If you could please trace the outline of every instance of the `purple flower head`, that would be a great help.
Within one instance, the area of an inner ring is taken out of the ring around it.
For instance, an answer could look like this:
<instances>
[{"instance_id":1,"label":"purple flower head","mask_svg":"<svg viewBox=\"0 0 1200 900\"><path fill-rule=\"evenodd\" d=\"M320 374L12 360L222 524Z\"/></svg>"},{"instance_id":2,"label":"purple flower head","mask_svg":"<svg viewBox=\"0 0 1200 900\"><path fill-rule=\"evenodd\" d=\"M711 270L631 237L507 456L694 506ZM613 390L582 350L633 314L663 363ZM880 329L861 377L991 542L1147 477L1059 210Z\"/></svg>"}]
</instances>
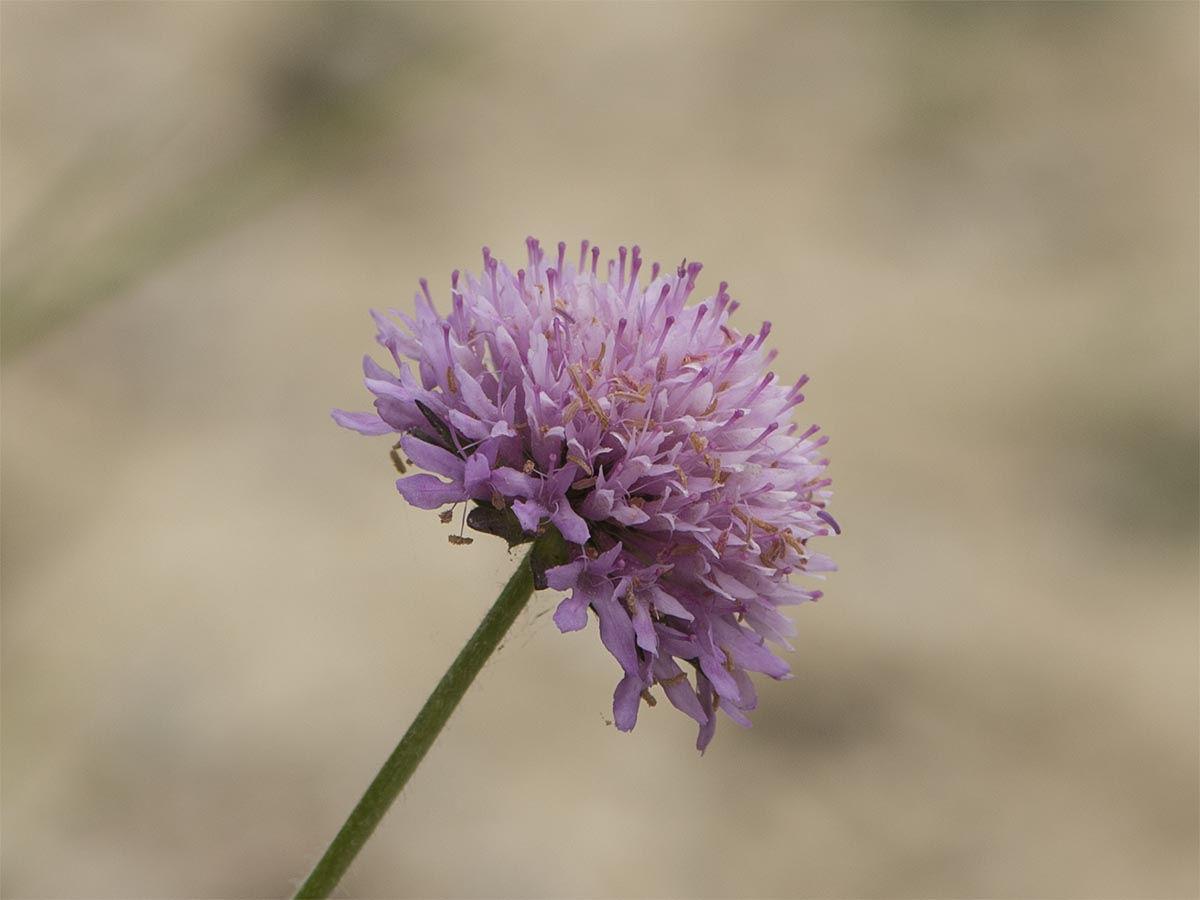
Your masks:
<instances>
[{"instance_id":1,"label":"purple flower head","mask_svg":"<svg viewBox=\"0 0 1200 900\"><path fill-rule=\"evenodd\" d=\"M450 307L444 316L436 313L426 282L415 298L415 318L392 310L404 327L375 312L379 343L391 353L398 375L365 358L366 385L375 396L375 413L333 412L337 423L368 435L399 432L398 450L425 472L400 478L396 486L409 503L428 510L461 503L470 506L469 525L515 544L541 537L559 547L552 563L534 561L537 586L570 592L553 617L561 632L583 629L590 609L598 618L600 638L624 672L614 694L614 722L623 732L634 728L642 700L655 706L655 684L672 704L699 723L698 749L704 750L714 734L717 708L744 727L757 699L749 671L789 679L791 670L766 642L786 646L795 629L778 607L821 597L788 582L793 572L819 577L835 568L809 541L841 530L826 509L830 485L816 425L802 432L790 421L807 377L792 385L779 384L768 368L776 352L764 349L770 325L745 336L729 323L737 304L721 284L715 296L689 306L700 263L662 272L655 262L645 285L637 246L598 271L599 251L583 242L577 265L566 261L562 242L553 259L530 237L527 267L513 272L484 247L482 276L452 274Z\"/></svg>"}]
</instances>

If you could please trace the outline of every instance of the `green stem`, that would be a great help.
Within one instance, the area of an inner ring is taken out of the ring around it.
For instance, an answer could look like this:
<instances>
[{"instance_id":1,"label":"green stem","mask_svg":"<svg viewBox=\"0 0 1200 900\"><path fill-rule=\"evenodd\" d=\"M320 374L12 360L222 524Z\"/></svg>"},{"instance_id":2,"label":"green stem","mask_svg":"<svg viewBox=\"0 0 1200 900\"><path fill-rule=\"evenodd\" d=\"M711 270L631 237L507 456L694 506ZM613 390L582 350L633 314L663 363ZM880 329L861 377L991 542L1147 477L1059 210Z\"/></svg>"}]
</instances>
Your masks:
<instances>
[{"instance_id":1,"label":"green stem","mask_svg":"<svg viewBox=\"0 0 1200 900\"><path fill-rule=\"evenodd\" d=\"M329 896L420 763L475 678L531 597L534 586L528 555L522 561L477 629L439 682L402 739L370 785L312 872L296 893L295 898L325 898Z\"/></svg>"}]
</instances>

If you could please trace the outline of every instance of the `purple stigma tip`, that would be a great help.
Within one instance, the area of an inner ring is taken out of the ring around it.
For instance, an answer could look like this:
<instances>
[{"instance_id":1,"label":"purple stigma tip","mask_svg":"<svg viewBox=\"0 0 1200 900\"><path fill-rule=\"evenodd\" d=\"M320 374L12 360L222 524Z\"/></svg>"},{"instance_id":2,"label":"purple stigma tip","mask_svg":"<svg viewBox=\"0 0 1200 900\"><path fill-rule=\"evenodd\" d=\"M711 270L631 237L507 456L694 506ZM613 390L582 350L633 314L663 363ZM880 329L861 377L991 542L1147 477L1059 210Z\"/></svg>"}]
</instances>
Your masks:
<instances>
[{"instance_id":1,"label":"purple stigma tip","mask_svg":"<svg viewBox=\"0 0 1200 900\"><path fill-rule=\"evenodd\" d=\"M840 526L831 514L824 510L818 510L816 515L831 526L836 534L840 535L841 531Z\"/></svg>"}]
</instances>

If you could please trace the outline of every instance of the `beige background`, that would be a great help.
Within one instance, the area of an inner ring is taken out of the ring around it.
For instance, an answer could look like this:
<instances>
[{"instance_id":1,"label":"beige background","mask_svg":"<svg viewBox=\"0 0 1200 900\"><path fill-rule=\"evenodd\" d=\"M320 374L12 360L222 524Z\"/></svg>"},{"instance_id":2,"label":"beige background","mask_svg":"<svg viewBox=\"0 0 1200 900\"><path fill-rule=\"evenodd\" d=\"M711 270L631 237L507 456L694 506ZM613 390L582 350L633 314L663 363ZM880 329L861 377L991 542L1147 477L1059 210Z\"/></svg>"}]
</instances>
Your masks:
<instances>
[{"instance_id":1,"label":"beige background","mask_svg":"<svg viewBox=\"0 0 1200 900\"><path fill-rule=\"evenodd\" d=\"M1197 4L891 5L32 5L3 3L3 894L13 897L280 897L300 880L514 565L495 541L451 548L434 514L408 509L394 492L386 442L337 430L327 410L366 405L358 358L373 347L368 307L407 306L422 274L445 292L451 268L477 265L480 244L513 259L525 237L641 244L652 259L705 261L704 289L730 281L746 330L770 318L784 376L813 375L802 415L831 433L840 566L822 603L800 609L794 682L765 684L752 731L723 723L705 759L694 754L691 722L660 704L627 736L604 724L618 671L594 633L559 636L537 597L343 887L344 897L1197 897Z\"/></svg>"}]
</instances>

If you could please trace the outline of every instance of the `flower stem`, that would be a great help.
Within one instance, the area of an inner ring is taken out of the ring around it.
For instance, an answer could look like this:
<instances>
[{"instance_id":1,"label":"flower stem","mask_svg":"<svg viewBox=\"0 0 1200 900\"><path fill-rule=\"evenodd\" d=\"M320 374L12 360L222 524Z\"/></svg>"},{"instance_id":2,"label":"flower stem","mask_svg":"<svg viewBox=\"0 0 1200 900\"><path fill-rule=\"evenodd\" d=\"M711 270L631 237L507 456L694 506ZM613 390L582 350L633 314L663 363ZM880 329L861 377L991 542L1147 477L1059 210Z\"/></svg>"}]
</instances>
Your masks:
<instances>
[{"instance_id":1,"label":"flower stem","mask_svg":"<svg viewBox=\"0 0 1200 900\"><path fill-rule=\"evenodd\" d=\"M295 898L325 898L329 896L420 763L475 678L531 597L535 585L528 555L522 561L481 623L435 688L402 739L385 763L311 873L295 894Z\"/></svg>"}]
</instances>

